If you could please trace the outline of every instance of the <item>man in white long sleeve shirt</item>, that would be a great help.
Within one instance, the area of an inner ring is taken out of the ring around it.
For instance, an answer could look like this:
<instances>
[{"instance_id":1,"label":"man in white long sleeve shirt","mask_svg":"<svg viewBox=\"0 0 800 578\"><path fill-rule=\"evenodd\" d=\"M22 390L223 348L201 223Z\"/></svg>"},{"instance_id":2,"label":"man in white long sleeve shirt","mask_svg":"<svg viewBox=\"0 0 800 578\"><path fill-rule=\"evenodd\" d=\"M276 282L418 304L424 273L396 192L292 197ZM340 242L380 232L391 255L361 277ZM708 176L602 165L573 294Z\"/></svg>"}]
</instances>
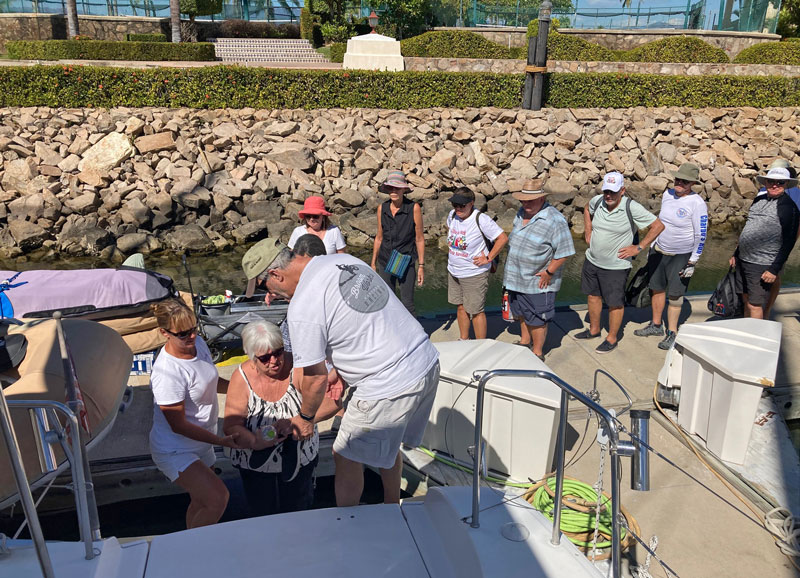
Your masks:
<instances>
[{"instance_id":1,"label":"man in white long sleeve shirt","mask_svg":"<svg viewBox=\"0 0 800 578\"><path fill-rule=\"evenodd\" d=\"M636 336L665 336L658 345L661 349L669 349L675 340L683 298L696 264L702 253L706 238L708 217L706 203L699 195L692 192L691 186L699 182L699 167L690 163L684 163L677 172L673 172L674 187L664 192L659 217L666 227L657 238L648 257L648 267L651 275L649 286L652 292L652 320L646 327L633 331ZM663 328L662 319L668 290L669 299L666 336Z\"/></svg>"}]
</instances>

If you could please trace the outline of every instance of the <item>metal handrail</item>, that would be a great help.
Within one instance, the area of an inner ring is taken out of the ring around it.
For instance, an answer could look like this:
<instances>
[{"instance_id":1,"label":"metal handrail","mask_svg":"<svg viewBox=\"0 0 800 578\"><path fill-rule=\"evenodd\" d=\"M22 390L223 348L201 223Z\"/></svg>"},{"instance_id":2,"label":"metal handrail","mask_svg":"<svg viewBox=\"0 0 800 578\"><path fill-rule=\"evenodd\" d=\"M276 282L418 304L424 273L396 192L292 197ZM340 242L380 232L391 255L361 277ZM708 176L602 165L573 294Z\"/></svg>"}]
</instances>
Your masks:
<instances>
[{"instance_id":1,"label":"metal handrail","mask_svg":"<svg viewBox=\"0 0 800 578\"><path fill-rule=\"evenodd\" d=\"M41 408L54 410L64 415L68 422L68 427L64 428L70 437L71 452L68 447L64 448L70 467L74 490L78 520L80 538L84 545L86 559L90 560L95 557L89 511L88 487L84 467L84 462L86 458L82 449L79 420L74 412L65 403L49 400L15 400L7 401L3 395L4 403L7 407L27 409ZM33 528L32 519L36 519L36 525L39 525L38 516L34 508L32 513L25 509L23 501L23 508L33 536ZM30 494L30 486L26 477L22 476L28 493ZM21 455L17 446L16 452L21 462ZM23 494L17 479L18 490ZM39 547L34 537L38 555ZM41 440L42 444L49 443L45 440ZM14 458L9 449L13 462Z\"/></svg>"},{"instance_id":2,"label":"metal handrail","mask_svg":"<svg viewBox=\"0 0 800 578\"><path fill-rule=\"evenodd\" d=\"M483 410L486 385L489 380L498 377L531 377L545 379L553 383L561 389L561 401L556 453L556 484L554 500L553 525L551 541L552 545L559 545L561 536L560 525L562 504L561 500L565 467L566 433L569 399L571 395L595 412L604 420L609 440L611 488L612 530L612 541L611 562L613 578L621 578L621 550L619 517L620 513L619 496L620 492L619 469L619 440L613 415L600 405L552 373L541 370L492 370L483 374L480 378L477 390L475 426L475 445L473 475L471 528L479 528L479 504L480 466L482 458L482 432Z\"/></svg>"}]
</instances>

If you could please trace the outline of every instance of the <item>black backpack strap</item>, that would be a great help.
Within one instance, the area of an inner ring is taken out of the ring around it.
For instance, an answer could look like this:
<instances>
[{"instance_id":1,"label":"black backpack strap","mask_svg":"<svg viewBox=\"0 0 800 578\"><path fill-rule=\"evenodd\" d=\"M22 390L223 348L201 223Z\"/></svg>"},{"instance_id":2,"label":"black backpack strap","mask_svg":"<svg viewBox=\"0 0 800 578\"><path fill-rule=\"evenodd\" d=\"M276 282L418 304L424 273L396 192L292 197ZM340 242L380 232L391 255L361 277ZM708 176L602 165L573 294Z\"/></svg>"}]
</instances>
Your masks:
<instances>
[{"instance_id":1,"label":"black backpack strap","mask_svg":"<svg viewBox=\"0 0 800 578\"><path fill-rule=\"evenodd\" d=\"M475 209L476 215L476 224L480 233L483 238L488 251L493 250L494 242L488 239L488 238L484 233L480 225L480 217L482 213L479 210Z\"/></svg>"},{"instance_id":2,"label":"black backpack strap","mask_svg":"<svg viewBox=\"0 0 800 578\"><path fill-rule=\"evenodd\" d=\"M630 208L632 200L628 197L626 197L627 202L626 205L626 213L628 218L632 233L633 237L633 244L638 244L639 242L638 228L635 223L632 214L631 208Z\"/></svg>"}]
</instances>

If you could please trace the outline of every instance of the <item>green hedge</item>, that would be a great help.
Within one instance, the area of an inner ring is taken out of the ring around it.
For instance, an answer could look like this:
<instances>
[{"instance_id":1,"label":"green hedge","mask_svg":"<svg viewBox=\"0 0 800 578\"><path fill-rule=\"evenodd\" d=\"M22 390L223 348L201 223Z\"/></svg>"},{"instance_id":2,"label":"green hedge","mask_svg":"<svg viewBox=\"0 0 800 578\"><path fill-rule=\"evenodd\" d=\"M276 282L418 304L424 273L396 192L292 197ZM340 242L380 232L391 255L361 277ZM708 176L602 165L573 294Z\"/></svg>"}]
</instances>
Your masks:
<instances>
[{"instance_id":1,"label":"green hedge","mask_svg":"<svg viewBox=\"0 0 800 578\"><path fill-rule=\"evenodd\" d=\"M741 51L734 59L734 63L743 64L764 64L787 65L800 65L800 43L796 42L767 42L754 45Z\"/></svg>"},{"instance_id":2,"label":"green hedge","mask_svg":"<svg viewBox=\"0 0 800 578\"><path fill-rule=\"evenodd\" d=\"M131 42L167 42L167 38L165 34L158 33L146 34L147 33L139 34L133 33L129 33L125 35L125 40Z\"/></svg>"},{"instance_id":3,"label":"green hedge","mask_svg":"<svg viewBox=\"0 0 800 578\"><path fill-rule=\"evenodd\" d=\"M218 66L187 69L149 69L139 70L83 66L36 66L32 67L0 67L0 107L42 106L59 107L119 107L263 108L267 109L368 107L394 109L445 107L459 108L492 106L504 108L520 107L524 75L481 73L335 71L283 70ZM677 106L700 107L785 107L800 106L800 78L711 76L678 76L598 73L592 74L547 74L545 105L549 107L606 107L615 108Z\"/></svg>"},{"instance_id":4,"label":"green hedge","mask_svg":"<svg viewBox=\"0 0 800 578\"><path fill-rule=\"evenodd\" d=\"M300 28L297 24L274 24L270 22L247 21L239 19L227 19L220 24L219 37L224 38L248 38L281 39L285 38L292 39L301 39Z\"/></svg>"},{"instance_id":5,"label":"green hedge","mask_svg":"<svg viewBox=\"0 0 800 578\"><path fill-rule=\"evenodd\" d=\"M410 38L401 41L401 52L403 56L414 57L509 59L514 58L509 49L491 41L476 33L464 31L432 31Z\"/></svg>"},{"instance_id":6,"label":"green hedge","mask_svg":"<svg viewBox=\"0 0 800 578\"><path fill-rule=\"evenodd\" d=\"M606 107L613 108L683 106L694 108L713 107L791 107L800 105L800 78L737 76L675 76L636 74L596 73L578 74L557 73L548 75L545 98L546 106L555 108L572 107Z\"/></svg>"},{"instance_id":7,"label":"green hedge","mask_svg":"<svg viewBox=\"0 0 800 578\"><path fill-rule=\"evenodd\" d=\"M632 49L618 53L618 60L628 62L684 63L729 63L730 60L725 51L697 38L686 36L674 36L652 41Z\"/></svg>"},{"instance_id":8,"label":"green hedge","mask_svg":"<svg viewBox=\"0 0 800 578\"><path fill-rule=\"evenodd\" d=\"M162 42L79 41L69 40L45 40L43 41L11 41L6 43L9 59L38 60L82 59L89 60L169 61L215 61L214 45L210 43L183 43L177 44Z\"/></svg>"},{"instance_id":9,"label":"green hedge","mask_svg":"<svg viewBox=\"0 0 800 578\"><path fill-rule=\"evenodd\" d=\"M347 47L347 42L342 42L340 43L334 43L330 45L330 58L331 62L338 63L342 63Z\"/></svg>"},{"instance_id":10,"label":"green hedge","mask_svg":"<svg viewBox=\"0 0 800 578\"><path fill-rule=\"evenodd\" d=\"M316 48L322 46L324 41L321 30L320 18L318 15L312 14L307 8L302 8L300 15L300 37L307 40Z\"/></svg>"},{"instance_id":11,"label":"green hedge","mask_svg":"<svg viewBox=\"0 0 800 578\"><path fill-rule=\"evenodd\" d=\"M476 107L491 106L510 108L520 106L523 77L519 75L429 72L402 72L287 70L218 66L186 69L163 68L136 70L105 67L77 66L36 66L32 67L0 67L0 106L103 107L131 107L260 108L271 109L368 107L396 109L440 107Z\"/></svg>"}]
</instances>

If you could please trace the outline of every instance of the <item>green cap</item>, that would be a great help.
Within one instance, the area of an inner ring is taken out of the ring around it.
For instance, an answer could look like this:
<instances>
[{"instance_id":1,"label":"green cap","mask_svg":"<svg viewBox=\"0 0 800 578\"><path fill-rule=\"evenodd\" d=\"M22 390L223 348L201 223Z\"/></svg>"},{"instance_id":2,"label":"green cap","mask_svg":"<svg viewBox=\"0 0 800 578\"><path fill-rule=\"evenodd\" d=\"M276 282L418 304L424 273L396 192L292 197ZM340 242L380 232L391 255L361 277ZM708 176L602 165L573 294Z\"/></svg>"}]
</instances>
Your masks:
<instances>
[{"instance_id":1,"label":"green cap","mask_svg":"<svg viewBox=\"0 0 800 578\"><path fill-rule=\"evenodd\" d=\"M248 298L252 296L256 287L256 278L266 271L278 255L286 246L276 238L267 238L258 242L249 249L242 258L242 268L248 280L248 284L245 294Z\"/></svg>"}]
</instances>

